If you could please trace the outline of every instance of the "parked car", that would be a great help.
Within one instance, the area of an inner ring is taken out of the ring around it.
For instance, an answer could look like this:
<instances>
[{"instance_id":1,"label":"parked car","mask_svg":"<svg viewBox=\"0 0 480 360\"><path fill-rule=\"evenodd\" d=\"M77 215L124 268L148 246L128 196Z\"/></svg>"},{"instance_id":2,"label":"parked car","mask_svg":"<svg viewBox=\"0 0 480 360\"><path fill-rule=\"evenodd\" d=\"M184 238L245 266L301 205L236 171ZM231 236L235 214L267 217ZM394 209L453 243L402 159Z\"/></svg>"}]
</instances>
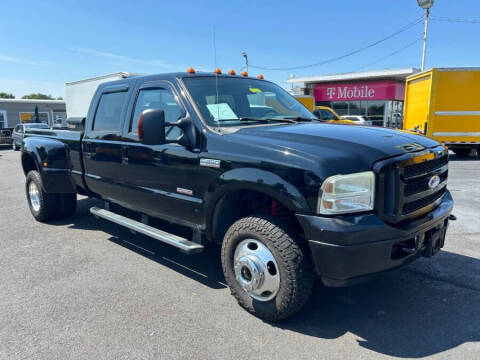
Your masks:
<instances>
[{"instance_id":1,"label":"parked car","mask_svg":"<svg viewBox=\"0 0 480 360\"><path fill-rule=\"evenodd\" d=\"M13 131L12 136L12 146L13 150L17 151L20 149L24 136L26 129L32 128L43 129L48 129L49 127L47 124L43 123L23 123L25 124L20 124L16 125Z\"/></svg>"},{"instance_id":2,"label":"parked car","mask_svg":"<svg viewBox=\"0 0 480 360\"><path fill-rule=\"evenodd\" d=\"M74 215L77 193L103 200L104 206L90 208L90 212L94 215L178 248L188 254L201 252L207 242L221 244L221 262L226 282L240 305L258 317L268 320L284 319L299 311L311 296L315 274L327 286L343 286L362 281L381 272L402 266L421 256L431 257L443 247L453 200L447 188L448 156L446 149L434 140L389 129L355 126L334 126L322 123L299 102L279 86L268 81L245 76L197 73L191 68L187 73L180 73L131 77L98 85L85 121L81 118L75 123L84 130L27 129L23 142L21 162L26 178L26 198L33 217L42 222ZM261 98L277 113L254 118L251 110L258 107ZM185 228L180 232L159 223L158 218Z\"/></svg>"},{"instance_id":3,"label":"parked car","mask_svg":"<svg viewBox=\"0 0 480 360\"><path fill-rule=\"evenodd\" d=\"M356 123L350 120L344 119L343 119L332 109L328 107L324 106L315 106L315 111L314 109L313 113L320 121L325 122L339 124L354 124Z\"/></svg>"},{"instance_id":4,"label":"parked car","mask_svg":"<svg viewBox=\"0 0 480 360\"><path fill-rule=\"evenodd\" d=\"M372 125L372 122L368 120L363 116L357 115L344 115L340 117L342 118L341 119L353 121L355 124L360 125Z\"/></svg>"}]
</instances>

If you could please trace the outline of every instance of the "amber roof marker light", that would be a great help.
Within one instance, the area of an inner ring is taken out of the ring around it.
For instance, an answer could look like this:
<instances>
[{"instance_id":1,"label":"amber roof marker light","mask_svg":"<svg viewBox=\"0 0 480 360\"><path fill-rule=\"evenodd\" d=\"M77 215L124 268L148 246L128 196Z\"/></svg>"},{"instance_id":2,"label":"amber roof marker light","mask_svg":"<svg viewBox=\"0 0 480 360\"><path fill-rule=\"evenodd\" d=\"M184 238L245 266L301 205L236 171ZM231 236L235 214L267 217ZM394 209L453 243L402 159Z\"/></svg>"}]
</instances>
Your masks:
<instances>
[{"instance_id":1,"label":"amber roof marker light","mask_svg":"<svg viewBox=\"0 0 480 360\"><path fill-rule=\"evenodd\" d=\"M236 75L236 74L235 70L232 69L228 71L228 74L234 76L232 75Z\"/></svg>"},{"instance_id":2,"label":"amber roof marker light","mask_svg":"<svg viewBox=\"0 0 480 360\"><path fill-rule=\"evenodd\" d=\"M240 74L241 76L246 77L248 76L248 73L246 71L242 71Z\"/></svg>"},{"instance_id":3,"label":"amber roof marker light","mask_svg":"<svg viewBox=\"0 0 480 360\"><path fill-rule=\"evenodd\" d=\"M214 73L218 75L221 74L222 74L222 72L220 68L216 68L214 71Z\"/></svg>"},{"instance_id":4,"label":"amber roof marker light","mask_svg":"<svg viewBox=\"0 0 480 360\"><path fill-rule=\"evenodd\" d=\"M264 80L264 76L261 74L260 74L256 77L259 78L257 79Z\"/></svg>"},{"instance_id":5,"label":"amber roof marker light","mask_svg":"<svg viewBox=\"0 0 480 360\"><path fill-rule=\"evenodd\" d=\"M195 71L193 67L190 67L185 71L190 74L195 74Z\"/></svg>"}]
</instances>

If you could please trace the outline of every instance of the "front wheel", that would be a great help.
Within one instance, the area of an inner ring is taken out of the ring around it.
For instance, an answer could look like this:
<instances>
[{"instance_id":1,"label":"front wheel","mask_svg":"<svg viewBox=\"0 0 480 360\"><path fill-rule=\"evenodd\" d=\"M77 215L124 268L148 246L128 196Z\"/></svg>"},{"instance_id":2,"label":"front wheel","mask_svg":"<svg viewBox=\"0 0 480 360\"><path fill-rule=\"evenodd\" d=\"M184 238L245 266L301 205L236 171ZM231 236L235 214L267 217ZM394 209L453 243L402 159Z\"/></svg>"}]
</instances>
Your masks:
<instances>
[{"instance_id":1,"label":"front wheel","mask_svg":"<svg viewBox=\"0 0 480 360\"><path fill-rule=\"evenodd\" d=\"M252 314L265 320L276 321L290 317L301 309L310 297L313 288L314 278L308 255L304 247L286 227L274 218L259 215L243 218L234 223L226 233L222 246L222 266L226 281L239 304Z\"/></svg>"},{"instance_id":2,"label":"front wheel","mask_svg":"<svg viewBox=\"0 0 480 360\"><path fill-rule=\"evenodd\" d=\"M19 149L19 148L15 143L13 140L12 144L12 148L14 151L18 151Z\"/></svg>"}]
</instances>

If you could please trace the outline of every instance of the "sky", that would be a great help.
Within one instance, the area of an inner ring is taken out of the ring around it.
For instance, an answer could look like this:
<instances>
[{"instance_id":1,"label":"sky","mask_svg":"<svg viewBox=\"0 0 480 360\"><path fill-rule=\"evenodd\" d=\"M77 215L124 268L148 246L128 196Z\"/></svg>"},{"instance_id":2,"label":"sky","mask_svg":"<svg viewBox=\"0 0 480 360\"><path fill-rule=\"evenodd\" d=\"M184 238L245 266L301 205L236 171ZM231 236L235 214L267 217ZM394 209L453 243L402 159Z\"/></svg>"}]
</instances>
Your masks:
<instances>
[{"instance_id":1,"label":"sky","mask_svg":"<svg viewBox=\"0 0 480 360\"><path fill-rule=\"evenodd\" d=\"M250 75L262 74L267 78L288 89L287 78L293 74L297 77L364 70L421 66L423 24L419 23L384 42L348 57L316 67L281 71L261 70L251 67L285 68L317 63L349 53L382 39L420 18L424 13L415 0L356 0L276 1L226 0L220 1L104 0L22 1L0 0L0 91L12 93L17 97L30 93L39 92L64 97L64 83L118 71L149 74L182 71L192 66L198 71L213 71L215 65L226 72L230 69L239 70L246 64L241 52L248 53ZM436 0L431 12L426 67L480 66L480 0ZM434 17L453 19L471 19L479 23L454 22L434 20Z\"/></svg>"}]
</instances>

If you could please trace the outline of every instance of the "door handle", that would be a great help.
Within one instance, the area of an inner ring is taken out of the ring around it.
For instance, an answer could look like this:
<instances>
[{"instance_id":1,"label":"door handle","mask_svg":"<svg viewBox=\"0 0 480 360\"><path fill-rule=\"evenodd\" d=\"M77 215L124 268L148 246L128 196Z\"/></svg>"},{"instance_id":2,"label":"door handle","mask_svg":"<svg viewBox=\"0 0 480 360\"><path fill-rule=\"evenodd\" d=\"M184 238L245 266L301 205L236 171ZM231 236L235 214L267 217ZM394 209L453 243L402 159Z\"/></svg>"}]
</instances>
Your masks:
<instances>
[{"instance_id":1,"label":"door handle","mask_svg":"<svg viewBox=\"0 0 480 360\"><path fill-rule=\"evenodd\" d=\"M122 149L122 162L124 163L128 162L129 158L129 146L123 146Z\"/></svg>"},{"instance_id":2,"label":"door handle","mask_svg":"<svg viewBox=\"0 0 480 360\"><path fill-rule=\"evenodd\" d=\"M87 158L91 158L92 153L91 155L92 148L91 143L84 143L83 150L84 156Z\"/></svg>"}]
</instances>

